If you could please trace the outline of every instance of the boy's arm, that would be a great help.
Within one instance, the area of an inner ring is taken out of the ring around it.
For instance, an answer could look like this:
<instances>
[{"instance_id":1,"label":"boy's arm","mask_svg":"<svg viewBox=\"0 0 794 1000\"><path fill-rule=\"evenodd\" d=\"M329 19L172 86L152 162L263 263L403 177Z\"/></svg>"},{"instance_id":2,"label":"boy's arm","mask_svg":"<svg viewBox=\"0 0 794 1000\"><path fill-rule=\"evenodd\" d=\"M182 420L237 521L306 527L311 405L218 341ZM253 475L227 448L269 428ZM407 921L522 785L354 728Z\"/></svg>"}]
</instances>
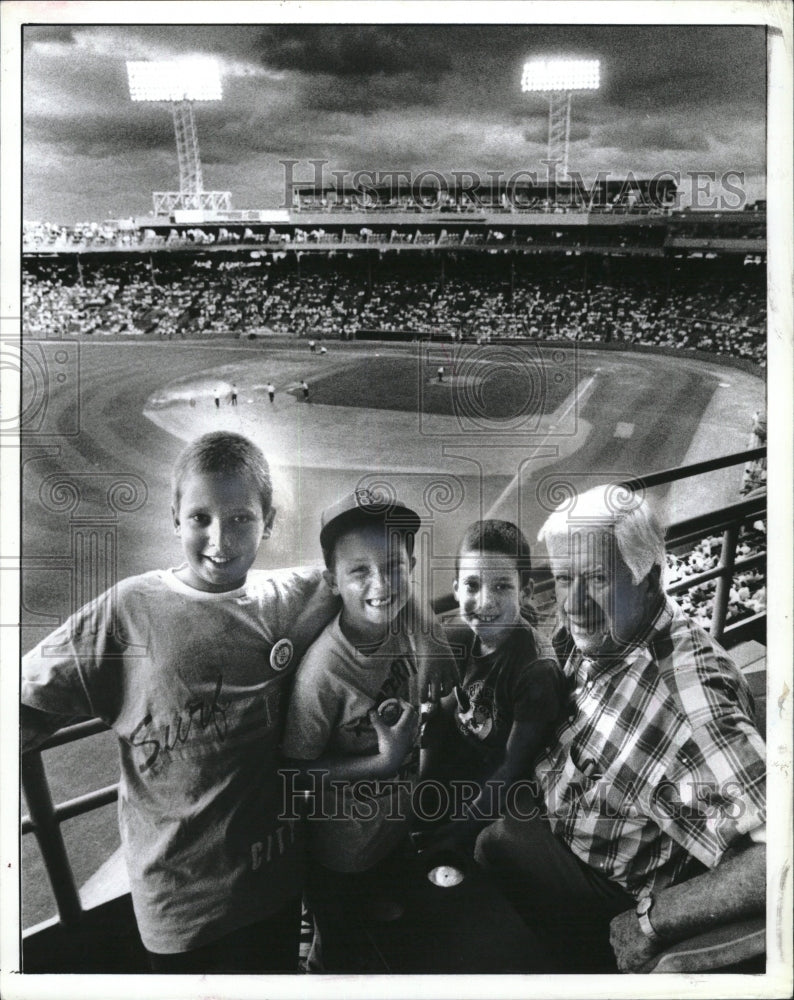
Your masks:
<instances>
[{"instance_id":1,"label":"boy's arm","mask_svg":"<svg viewBox=\"0 0 794 1000\"><path fill-rule=\"evenodd\" d=\"M32 749L57 730L75 721L96 718L110 726L115 722L125 695L125 665L130 645L145 645L146 628L140 629L133 619L137 595L153 587L152 593L159 594L162 585L153 576L126 578L87 603L24 655L21 660L20 719L23 751Z\"/></svg>"},{"instance_id":2,"label":"boy's arm","mask_svg":"<svg viewBox=\"0 0 794 1000\"><path fill-rule=\"evenodd\" d=\"M102 617L106 603L100 598L80 611L22 657L19 717L20 725L20 748L23 753L33 750L59 729L75 722L102 716L100 708L92 702L80 661L97 666L111 647L113 636L108 636L107 617ZM113 682L106 682L103 689L110 699L115 689Z\"/></svg>"},{"instance_id":3,"label":"boy's arm","mask_svg":"<svg viewBox=\"0 0 794 1000\"><path fill-rule=\"evenodd\" d=\"M299 661L313 642L339 611L340 599L333 594L327 584L320 568L308 566L284 570L273 571L270 575L269 584L275 597L275 614L273 623L278 637L287 636L292 640L295 658Z\"/></svg>"},{"instance_id":4,"label":"boy's arm","mask_svg":"<svg viewBox=\"0 0 794 1000\"><path fill-rule=\"evenodd\" d=\"M446 847L456 848L469 843L470 847L481 828L499 818L504 802L505 793L515 779L528 775L532 762L544 743L546 726L533 721L521 721L515 720L511 728L502 759L492 772L479 782L479 790L475 798L462 804L463 816L458 815L447 822L429 837L426 846L436 850Z\"/></svg>"},{"instance_id":5,"label":"boy's arm","mask_svg":"<svg viewBox=\"0 0 794 1000\"><path fill-rule=\"evenodd\" d=\"M60 715L34 708L22 703L19 712L20 734L20 750L22 754L35 749L49 738L53 734L60 729L90 717L90 715Z\"/></svg>"},{"instance_id":6,"label":"boy's arm","mask_svg":"<svg viewBox=\"0 0 794 1000\"><path fill-rule=\"evenodd\" d=\"M365 779L387 779L395 777L399 768L415 740L419 722L418 714L407 702L401 701L403 711L396 723L391 727L381 719L376 708L370 710L369 717L378 739L378 751L373 755L359 755L328 754L312 760L287 759L287 763L298 770L303 777L318 778L323 781L345 781L350 782Z\"/></svg>"},{"instance_id":7,"label":"boy's arm","mask_svg":"<svg viewBox=\"0 0 794 1000\"><path fill-rule=\"evenodd\" d=\"M431 690L427 701L422 707L422 730L420 748L420 777L422 781L435 779L448 763L450 751L458 739L454 718L455 709L457 705L456 689L453 685L453 690L439 697L438 690Z\"/></svg>"},{"instance_id":8,"label":"boy's arm","mask_svg":"<svg viewBox=\"0 0 794 1000\"><path fill-rule=\"evenodd\" d=\"M546 743L552 726L558 721L564 701L564 691L561 672L556 662L547 657L535 661L531 668L521 673L519 682L514 689L514 721L508 736L502 761L483 783L481 792L474 805L489 815L489 811L497 811L509 786L519 778L529 777L533 762Z\"/></svg>"},{"instance_id":9,"label":"boy's arm","mask_svg":"<svg viewBox=\"0 0 794 1000\"><path fill-rule=\"evenodd\" d=\"M471 819L476 820L486 817L490 821L498 817L499 809L508 788L516 779L528 776L534 758L542 748L546 734L547 724L534 721L524 721L514 720L506 743L504 755L501 762L481 784L481 789L471 808Z\"/></svg>"}]
</instances>

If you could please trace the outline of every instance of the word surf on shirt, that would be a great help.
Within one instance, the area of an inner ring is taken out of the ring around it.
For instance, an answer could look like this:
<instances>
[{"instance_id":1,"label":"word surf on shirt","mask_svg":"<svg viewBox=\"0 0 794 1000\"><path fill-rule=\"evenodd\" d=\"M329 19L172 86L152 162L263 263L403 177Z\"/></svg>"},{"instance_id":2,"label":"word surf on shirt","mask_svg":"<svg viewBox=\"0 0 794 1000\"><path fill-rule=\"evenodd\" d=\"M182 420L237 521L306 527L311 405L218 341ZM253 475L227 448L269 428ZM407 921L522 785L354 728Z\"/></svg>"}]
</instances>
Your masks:
<instances>
[{"instance_id":1,"label":"word surf on shirt","mask_svg":"<svg viewBox=\"0 0 794 1000\"><path fill-rule=\"evenodd\" d=\"M148 712L134 728L130 737L131 746L144 750L147 755L145 760L138 765L140 772L156 774L171 752L193 740L203 738L207 732L218 743L224 743L229 736L241 737L247 730L274 729L282 717L284 693L281 684L264 694L252 694L245 702L222 700L223 675L219 673L211 698L196 697L190 700L181 711L174 713L168 722L155 721L152 712Z\"/></svg>"}]
</instances>

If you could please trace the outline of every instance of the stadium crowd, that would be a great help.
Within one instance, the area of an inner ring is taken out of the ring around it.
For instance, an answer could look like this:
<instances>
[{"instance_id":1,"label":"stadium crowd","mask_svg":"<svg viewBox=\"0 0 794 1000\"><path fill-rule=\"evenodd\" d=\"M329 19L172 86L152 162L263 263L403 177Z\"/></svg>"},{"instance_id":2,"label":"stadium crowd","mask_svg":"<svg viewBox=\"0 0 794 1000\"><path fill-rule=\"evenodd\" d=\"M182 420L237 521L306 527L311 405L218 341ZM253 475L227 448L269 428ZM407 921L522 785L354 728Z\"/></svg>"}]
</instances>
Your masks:
<instances>
[{"instance_id":1,"label":"stadium crowd","mask_svg":"<svg viewBox=\"0 0 794 1000\"><path fill-rule=\"evenodd\" d=\"M766 566L762 563L758 566L737 569L733 576L729 590L726 621L730 623L766 611ZM688 551L667 553L667 586L672 586L695 576L717 568L720 561L722 537L710 536L700 540ZM705 629L709 628L713 613L717 580L711 579L677 595L676 599L686 613ZM764 521L760 520L742 532L736 548L736 562L757 556L766 551L766 527Z\"/></svg>"},{"instance_id":2,"label":"stadium crowd","mask_svg":"<svg viewBox=\"0 0 794 1000\"><path fill-rule=\"evenodd\" d=\"M90 335L237 336L272 334L352 339L361 331L488 341L503 338L558 339L591 342L628 342L727 354L765 364L766 289L759 268L735 268L730 276L686 262L674 274L633 260L590 266L555 259L526 257L500 265L448 267L450 274L438 273L438 264L400 269L380 264L374 269L349 258L336 268L326 257L325 263L277 253L267 260L220 260L193 256L161 264L155 256L128 256L122 260L79 265L43 260L27 262L23 278L24 333L36 339Z\"/></svg>"}]
</instances>

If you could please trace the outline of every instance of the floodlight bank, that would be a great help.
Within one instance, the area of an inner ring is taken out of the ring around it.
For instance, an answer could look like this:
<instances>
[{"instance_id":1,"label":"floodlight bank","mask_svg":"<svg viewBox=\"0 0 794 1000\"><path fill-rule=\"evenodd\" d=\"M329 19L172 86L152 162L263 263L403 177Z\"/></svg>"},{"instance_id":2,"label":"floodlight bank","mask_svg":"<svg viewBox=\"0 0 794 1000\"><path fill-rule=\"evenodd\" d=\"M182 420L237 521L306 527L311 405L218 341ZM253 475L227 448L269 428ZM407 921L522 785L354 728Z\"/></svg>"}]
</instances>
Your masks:
<instances>
[{"instance_id":1,"label":"floodlight bank","mask_svg":"<svg viewBox=\"0 0 794 1000\"><path fill-rule=\"evenodd\" d=\"M221 101L222 95L220 71L216 60L197 57L188 59L171 61L127 61L127 66L130 94L132 101L153 101L170 102L193 101Z\"/></svg>"},{"instance_id":2,"label":"floodlight bank","mask_svg":"<svg viewBox=\"0 0 794 1000\"><path fill-rule=\"evenodd\" d=\"M522 92L570 91L599 89L600 84L600 60L552 60L540 59L525 62L522 79Z\"/></svg>"}]
</instances>

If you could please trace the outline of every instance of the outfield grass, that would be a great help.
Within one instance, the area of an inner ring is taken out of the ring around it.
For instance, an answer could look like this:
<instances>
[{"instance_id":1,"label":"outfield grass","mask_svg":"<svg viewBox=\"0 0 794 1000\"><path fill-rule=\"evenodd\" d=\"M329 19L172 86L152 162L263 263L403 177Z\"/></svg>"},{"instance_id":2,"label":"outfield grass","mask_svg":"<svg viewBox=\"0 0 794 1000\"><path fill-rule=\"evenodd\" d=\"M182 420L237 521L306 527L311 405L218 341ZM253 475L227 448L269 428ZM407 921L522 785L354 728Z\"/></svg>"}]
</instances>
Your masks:
<instances>
[{"instance_id":1,"label":"outfield grass","mask_svg":"<svg viewBox=\"0 0 794 1000\"><path fill-rule=\"evenodd\" d=\"M486 362L474 357L456 359L458 363L446 364L442 382L437 379L437 365L418 355L404 358L361 358L347 368L314 378L311 388L312 401L319 404L426 413L450 416L472 416L485 415L492 420L504 420L532 414L553 412L572 390L572 378L548 378L545 366L536 362L527 364L525 359Z\"/></svg>"}]
</instances>

